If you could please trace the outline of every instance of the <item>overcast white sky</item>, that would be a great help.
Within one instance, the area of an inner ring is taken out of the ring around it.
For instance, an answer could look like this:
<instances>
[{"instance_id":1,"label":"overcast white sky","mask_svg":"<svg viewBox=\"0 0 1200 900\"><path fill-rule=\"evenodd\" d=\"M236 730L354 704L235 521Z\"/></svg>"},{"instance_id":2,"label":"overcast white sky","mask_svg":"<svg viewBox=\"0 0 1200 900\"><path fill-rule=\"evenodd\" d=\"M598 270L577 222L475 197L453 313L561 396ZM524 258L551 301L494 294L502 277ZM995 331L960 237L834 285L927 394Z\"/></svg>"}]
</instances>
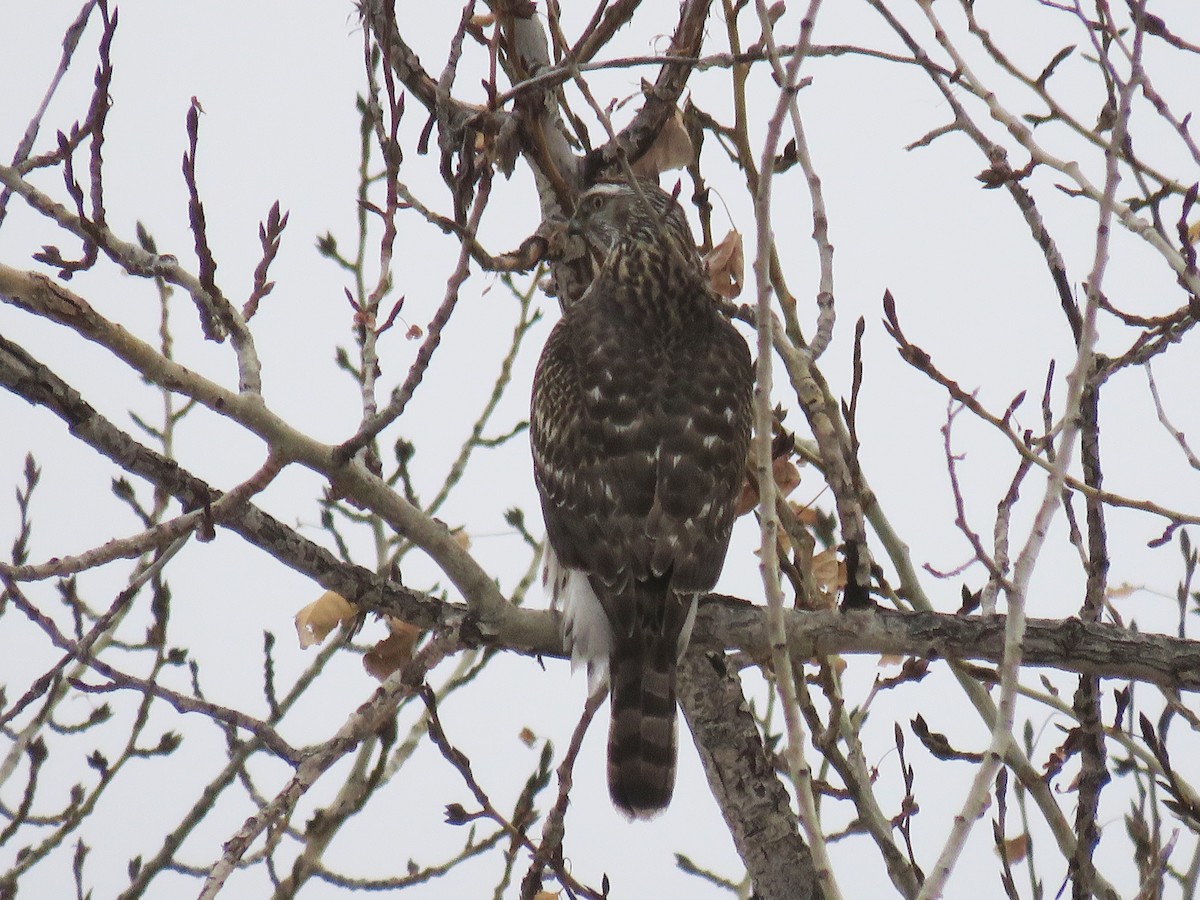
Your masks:
<instances>
[{"instance_id":1,"label":"overcast white sky","mask_svg":"<svg viewBox=\"0 0 1200 900\"><path fill-rule=\"evenodd\" d=\"M143 221L164 251L193 262L181 165L190 98L203 105L198 168L220 282L231 297L245 297L259 253L256 227L276 199L292 216L271 275L278 284L254 322L270 407L323 441L352 434L360 413L355 385L333 365L334 345L351 346L345 276L313 249L316 237L330 230L347 247L354 241L358 125L353 99L363 88L361 36L352 4L340 2L159 2L122 5L105 157L109 224L128 240ZM840 327L822 368L839 395L848 390L854 320L866 316L865 380L858 418L865 474L918 562L950 570L970 555L954 520L941 445L946 396L900 362L880 324L882 292L893 291L906 333L995 412L1023 389L1038 397L1048 362L1070 366L1070 337L1045 267L1006 193L982 190L973 177L985 163L960 135L911 153L904 146L949 119L950 110L919 71L846 57L810 60L800 104L828 201ZM291 643L291 616L320 589L224 533L214 544L191 543L168 570L174 597L174 639L210 662L202 674L211 700L239 704L260 678L262 630L277 632L280 679L299 673L310 657ZM591 884L608 871L616 897L725 895L675 871L674 851L731 878L742 871L686 735L675 803L652 825L629 826L611 810L604 787L604 718L595 722L577 769L566 843L574 872ZM569 679L567 665L510 656L443 709L447 732L471 757L480 780L502 797L515 796L538 753L517 740L523 725L564 748L583 701L584 679ZM515 303L493 277L474 271L422 390L396 431L419 444L413 471L426 488L437 484L489 391L515 319ZM44 471L36 507L32 560L75 552L138 528L108 490L114 469L71 441L57 419L0 394L0 486L18 484L25 452L34 451ZM469 796L447 764L426 747L373 804L375 812L341 833L327 859L343 871L368 876L393 871L396 860L435 861L461 839L437 810ZM1127 371L1106 386L1105 458L1109 489L1196 510L1199 483L1153 418L1141 373ZM524 439L489 454L440 516L466 528L480 562L510 588L527 563L522 544L502 520L505 509L520 505L540 529ZM137 793L112 794L82 836L94 848L86 873L99 898L121 890L129 857L149 853L193 798L176 794L178 771L151 763ZM56 2L7 12L0 68L0 156L9 158L57 63L62 33L78 7ZM101 351L0 304L0 330L52 366L116 423L129 428L129 410L153 417L157 400ZM1117 605L1148 629L1170 629L1178 551L1146 549L1162 522L1114 512L1112 582L1146 586ZM944 680L906 687L865 729L870 763L880 766L885 804L901 798L891 728L921 710L960 744L981 749L987 733ZM458 245L413 216L405 220L395 270L407 322L424 326L441 299ZM210 415L197 415L180 428L178 455L185 467L220 487L235 485L262 464L261 445ZM775 226L806 327L814 321L816 261L806 187L798 168L778 179ZM975 528L985 534L1015 465L1003 442L964 416L954 430ZM1142 243L1119 232L1104 288L1116 305L1144 316L1165 313L1180 302L1172 280ZM332 733L375 686L348 653L284 732L293 743L315 742ZM1067 20L1021 1L979 11L1034 72L1060 47L1083 39ZM971 771L964 764L937 764L910 741L922 811L913 823L930 865ZM105 314L151 341L157 328L153 287L102 265L71 285ZM1056 178L1040 171L1030 180L1077 287L1090 268L1096 210L1051 189ZM1083 578L1060 521L1035 578L1030 615L1066 616L1078 609ZM513 247L538 224L528 171L520 167L511 182L498 182L481 238L493 252ZM1196 353L1186 344L1154 370L1177 428L1200 436ZM84 111L91 86L97 30L93 26L45 120L39 151ZM11 610L0 623L0 681L15 689L54 656ZM295 468L259 498L265 508L319 540L316 476ZM401 2L399 24L436 73L458 11L449 4ZM229 386L235 382L231 350L200 341L193 308L178 294L172 309L181 361ZM814 39L899 49L865 4L828 3ZM830 847L847 897L891 895L887 875L864 838ZM0 262L31 269L30 253L60 237L14 199L0 235ZM989 825L980 823L952 886L954 896L999 896ZM713 227L753 230L739 180L710 141L703 161L720 197ZM409 101L404 179L432 207L449 208L434 160L411 152L426 115ZM498 433L524 417L533 363L557 311L553 300L538 299L547 316L518 360L514 388L495 420ZM662 51L676 5L648 3L613 46L613 54ZM747 518L739 526L721 587L758 602L755 528ZM227 808L190 839L180 858L206 867L251 807L223 800ZM492 858L411 893L415 897L477 896L495 881L498 864ZM1140 151L1186 182L1198 176L1169 136L1150 127ZM1189 111L1200 72L1152 68L1150 73L1181 115ZM703 109L728 120L727 76L714 69L693 79L692 96ZM417 348L399 328L382 345L384 389L401 381ZM1200 38L1194 3L1166 0L1151 7L1178 32ZM199 782L224 761L220 745L199 736L184 750ZM30 896L65 896L71 887L67 856L30 883ZM1101 160L1064 134L1046 131L1047 146L1083 163L1099 182ZM601 102L633 93L646 69L596 79ZM860 700L877 672L877 659L851 659L846 696ZM962 580L926 581L942 611L957 609ZM227 896L266 896L266 878L253 873L231 880ZM769 80L759 79L752 97L760 131L774 98ZM429 587L437 574L415 557L403 575L410 586ZM148 897L188 895L195 883L162 878ZM15 535L16 507L0 501L0 544ZM120 586L117 572L81 581L100 598ZM1062 66L1063 83L1084 84L1087 64L1075 58ZM329 799L339 768L301 806L310 811ZM1129 337L1106 327L1099 349L1118 353ZM1106 841L1121 841L1120 805L1113 800ZM707 52L725 51L722 23L712 19ZM478 85L480 59L464 62L459 84ZM1101 869L1120 887L1133 881L1100 855ZM819 479L806 473L796 498L816 498ZM1100 97L1079 97L1080 118L1093 119ZM62 183L40 173L35 183L63 199ZM189 720L162 714L162 726L189 734ZM1051 726L1040 738L1041 759L1060 738ZM303 895L319 898L341 893L314 881ZM1041 422L1033 400L1019 415L1032 428ZM269 795L288 773L259 776ZM830 828L844 823L848 810L829 807ZM1022 506L1015 544L1035 507ZM59 771L63 792L83 772ZM1034 477L1025 492L1036 501L1043 483ZM985 576L974 568L963 579L977 588ZM1063 872L1046 865L1051 893ZM794 411L787 423L804 434L802 416ZM0 847L4 866L17 847Z\"/></svg>"}]
</instances>

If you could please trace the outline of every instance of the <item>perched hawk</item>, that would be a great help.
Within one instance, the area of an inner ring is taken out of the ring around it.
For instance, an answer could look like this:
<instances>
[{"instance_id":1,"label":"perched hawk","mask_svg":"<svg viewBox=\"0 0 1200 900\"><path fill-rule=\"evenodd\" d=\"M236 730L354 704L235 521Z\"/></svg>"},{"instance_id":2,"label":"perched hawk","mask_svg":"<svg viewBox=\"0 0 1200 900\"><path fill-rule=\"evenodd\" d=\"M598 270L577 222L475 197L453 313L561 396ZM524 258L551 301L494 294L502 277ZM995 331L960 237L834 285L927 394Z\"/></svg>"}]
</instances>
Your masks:
<instances>
[{"instance_id":1,"label":"perched hawk","mask_svg":"<svg viewBox=\"0 0 1200 900\"><path fill-rule=\"evenodd\" d=\"M583 193L570 226L604 259L598 274L582 298L568 307L546 343L533 384L531 431L535 476L547 529L546 578L554 603L563 607L566 639L575 662L586 662L595 688L607 674L611 703L607 777L613 803L629 817L650 818L668 805L673 791L676 761L676 668L690 636L698 593L712 589L723 565L745 469L751 426L752 367L746 343L714 303L684 215L675 199L651 184L601 183Z\"/></svg>"}]
</instances>

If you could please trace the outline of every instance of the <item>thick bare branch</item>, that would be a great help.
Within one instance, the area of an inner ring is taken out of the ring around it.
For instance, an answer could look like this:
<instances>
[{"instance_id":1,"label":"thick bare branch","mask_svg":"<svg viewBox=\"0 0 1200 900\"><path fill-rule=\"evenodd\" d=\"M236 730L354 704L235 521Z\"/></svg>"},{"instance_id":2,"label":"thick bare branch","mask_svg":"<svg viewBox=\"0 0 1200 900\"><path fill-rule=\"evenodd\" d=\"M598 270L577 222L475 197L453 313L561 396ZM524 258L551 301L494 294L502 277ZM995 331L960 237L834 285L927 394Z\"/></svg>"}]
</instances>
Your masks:
<instances>
[{"instance_id":1,"label":"thick bare branch","mask_svg":"<svg viewBox=\"0 0 1200 900\"><path fill-rule=\"evenodd\" d=\"M764 900L818 900L823 896L811 853L797 831L798 824L789 797L770 760L753 717L748 709L736 670L722 651L695 644L681 663L679 698L712 790L757 893Z\"/></svg>"}]
</instances>

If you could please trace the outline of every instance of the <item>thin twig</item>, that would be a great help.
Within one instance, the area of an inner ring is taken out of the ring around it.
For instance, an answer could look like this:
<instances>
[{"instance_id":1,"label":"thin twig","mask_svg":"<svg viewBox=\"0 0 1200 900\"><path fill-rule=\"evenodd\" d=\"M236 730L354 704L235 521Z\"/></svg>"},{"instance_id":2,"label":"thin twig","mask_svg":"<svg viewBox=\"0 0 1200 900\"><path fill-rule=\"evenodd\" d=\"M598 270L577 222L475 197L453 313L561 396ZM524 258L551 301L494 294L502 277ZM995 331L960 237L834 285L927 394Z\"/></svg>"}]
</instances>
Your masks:
<instances>
[{"instance_id":1,"label":"thin twig","mask_svg":"<svg viewBox=\"0 0 1200 900\"><path fill-rule=\"evenodd\" d=\"M757 363L754 405L753 463L760 495L759 514L761 534L760 570L768 604L768 617L775 681L785 722L787 741L785 753L800 812L799 818L813 857L813 863L826 900L837 900L840 895L815 805L811 770L805 758L805 740L796 697L797 682L787 644L783 615L783 598L779 580L778 531L772 451L773 413L771 394L775 318L772 313L769 264L773 234L770 213L773 163L783 121L804 55L796 54L788 61L774 113L770 118L761 156L759 179L755 196L756 252L753 266L757 285ZM819 0L812 0L805 22L810 24L819 6Z\"/></svg>"}]
</instances>

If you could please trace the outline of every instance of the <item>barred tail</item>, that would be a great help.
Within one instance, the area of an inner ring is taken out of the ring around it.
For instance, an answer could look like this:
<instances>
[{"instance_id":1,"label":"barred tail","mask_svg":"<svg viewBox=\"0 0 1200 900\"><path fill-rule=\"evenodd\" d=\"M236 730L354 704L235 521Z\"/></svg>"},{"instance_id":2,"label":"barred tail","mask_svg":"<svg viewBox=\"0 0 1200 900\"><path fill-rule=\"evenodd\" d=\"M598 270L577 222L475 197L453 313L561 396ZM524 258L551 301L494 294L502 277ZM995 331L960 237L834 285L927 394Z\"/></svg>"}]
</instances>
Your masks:
<instances>
[{"instance_id":1,"label":"barred tail","mask_svg":"<svg viewBox=\"0 0 1200 900\"><path fill-rule=\"evenodd\" d=\"M611 798L615 806L631 818L649 819L660 813L670 802L675 781L677 750L676 725L676 651L656 653L637 640L630 642L618 641L610 661L611 720L608 747L608 779Z\"/></svg>"}]
</instances>

